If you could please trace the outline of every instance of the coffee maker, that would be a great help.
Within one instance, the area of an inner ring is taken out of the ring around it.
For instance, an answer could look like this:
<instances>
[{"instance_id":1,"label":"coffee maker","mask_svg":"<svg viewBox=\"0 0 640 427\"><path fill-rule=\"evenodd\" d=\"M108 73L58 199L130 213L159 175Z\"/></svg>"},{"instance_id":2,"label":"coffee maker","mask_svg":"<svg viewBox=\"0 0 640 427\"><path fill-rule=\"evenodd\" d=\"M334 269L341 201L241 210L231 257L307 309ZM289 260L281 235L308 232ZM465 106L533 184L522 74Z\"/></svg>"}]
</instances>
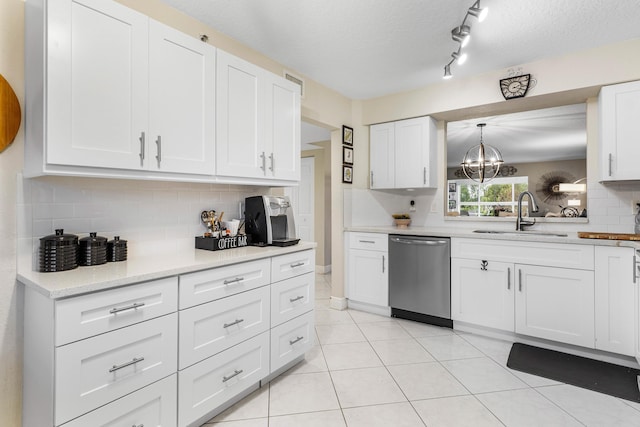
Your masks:
<instances>
[{"instance_id":1,"label":"coffee maker","mask_svg":"<svg viewBox=\"0 0 640 427\"><path fill-rule=\"evenodd\" d=\"M296 238L295 223L293 210L288 196L253 196L245 199L245 230L246 234L251 236L251 244L261 246L269 245L280 246L289 246L297 244L300 239Z\"/></svg>"}]
</instances>

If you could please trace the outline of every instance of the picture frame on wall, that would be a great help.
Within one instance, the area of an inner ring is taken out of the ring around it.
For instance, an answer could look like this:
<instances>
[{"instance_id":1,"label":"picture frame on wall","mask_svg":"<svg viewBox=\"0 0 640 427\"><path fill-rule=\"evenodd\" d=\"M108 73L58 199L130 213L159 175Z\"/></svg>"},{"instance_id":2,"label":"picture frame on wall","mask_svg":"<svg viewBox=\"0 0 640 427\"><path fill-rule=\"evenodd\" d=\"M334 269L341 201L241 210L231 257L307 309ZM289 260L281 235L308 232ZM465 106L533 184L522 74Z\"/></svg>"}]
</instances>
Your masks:
<instances>
[{"instance_id":1,"label":"picture frame on wall","mask_svg":"<svg viewBox=\"0 0 640 427\"><path fill-rule=\"evenodd\" d=\"M457 183L453 182L455 183L449 183L448 186L448 191L451 192L456 192L457 190Z\"/></svg>"},{"instance_id":2,"label":"picture frame on wall","mask_svg":"<svg viewBox=\"0 0 640 427\"><path fill-rule=\"evenodd\" d=\"M449 200L448 203L448 207L450 211L456 210L457 206L456 200Z\"/></svg>"},{"instance_id":3,"label":"picture frame on wall","mask_svg":"<svg viewBox=\"0 0 640 427\"><path fill-rule=\"evenodd\" d=\"M343 146L343 163L349 165L353 165L354 161L354 157L353 148Z\"/></svg>"},{"instance_id":4,"label":"picture frame on wall","mask_svg":"<svg viewBox=\"0 0 640 427\"><path fill-rule=\"evenodd\" d=\"M345 183L352 184L353 180L353 170L352 166L349 166L343 165L343 177L342 182Z\"/></svg>"},{"instance_id":5,"label":"picture frame on wall","mask_svg":"<svg viewBox=\"0 0 640 427\"><path fill-rule=\"evenodd\" d=\"M353 129L350 127L343 125L342 130L343 130L342 135L343 133L343 143L344 145L353 146Z\"/></svg>"}]
</instances>

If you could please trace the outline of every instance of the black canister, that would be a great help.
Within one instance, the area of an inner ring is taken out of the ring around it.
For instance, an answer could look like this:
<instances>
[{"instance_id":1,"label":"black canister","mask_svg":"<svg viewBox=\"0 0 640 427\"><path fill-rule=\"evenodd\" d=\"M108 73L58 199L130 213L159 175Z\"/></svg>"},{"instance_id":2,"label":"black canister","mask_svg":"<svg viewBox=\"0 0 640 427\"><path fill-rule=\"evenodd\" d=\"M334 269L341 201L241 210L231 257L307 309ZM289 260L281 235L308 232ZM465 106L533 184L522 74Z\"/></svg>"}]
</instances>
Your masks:
<instances>
[{"instance_id":1,"label":"black canister","mask_svg":"<svg viewBox=\"0 0 640 427\"><path fill-rule=\"evenodd\" d=\"M114 239L107 243L107 261L112 262L125 261L127 258L127 240L121 240L119 236L114 236Z\"/></svg>"},{"instance_id":2,"label":"black canister","mask_svg":"<svg viewBox=\"0 0 640 427\"><path fill-rule=\"evenodd\" d=\"M75 269L78 265L78 236L71 234L64 234L64 229L56 229L55 234L44 237L40 239L39 259L39 271L44 272L54 272Z\"/></svg>"},{"instance_id":3,"label":"black canister","mask_svg":"<svg viewBox=\"0 0 640 427\"><path fill-rule=\"evenodd\" d=\"M78 253L79 265L84 266L100 265L107 262L107 240L105 237L97 236L97 232L91 232L89 236L79 239L79 248Z\"/></svg>"}]
</instances>

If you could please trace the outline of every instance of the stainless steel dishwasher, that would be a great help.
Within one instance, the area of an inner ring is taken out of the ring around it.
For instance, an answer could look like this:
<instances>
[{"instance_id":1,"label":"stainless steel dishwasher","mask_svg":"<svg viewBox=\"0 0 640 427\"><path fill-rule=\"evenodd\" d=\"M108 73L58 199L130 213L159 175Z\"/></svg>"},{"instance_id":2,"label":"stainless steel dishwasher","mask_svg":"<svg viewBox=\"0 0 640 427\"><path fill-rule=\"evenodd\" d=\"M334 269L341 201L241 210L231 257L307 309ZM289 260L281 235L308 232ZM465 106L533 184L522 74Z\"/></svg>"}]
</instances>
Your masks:
<instances>
[{"instance_id":1,"label":"stainless steel dishwasher","mask_svg":"<svg viewBox=\"0 0 640 427\"><path fill-rule=\"evenodd\" d=\"M450 265L450 238L400 235L389 235L389 298L392 316L409 319L451 328L453 324L451 318Z\"/></svg>"}]
</instances>

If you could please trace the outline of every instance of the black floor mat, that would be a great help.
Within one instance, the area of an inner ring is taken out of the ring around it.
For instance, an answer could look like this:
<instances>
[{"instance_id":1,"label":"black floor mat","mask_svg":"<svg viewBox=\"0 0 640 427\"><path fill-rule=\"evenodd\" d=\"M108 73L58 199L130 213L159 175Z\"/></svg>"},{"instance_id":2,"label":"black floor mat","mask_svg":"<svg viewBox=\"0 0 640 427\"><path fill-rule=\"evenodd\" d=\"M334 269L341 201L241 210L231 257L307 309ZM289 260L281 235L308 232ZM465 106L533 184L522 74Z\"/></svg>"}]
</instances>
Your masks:
<instances>
[{"instance_id":1,"label":"black floor mat","mask_svg":"<svg viewBox=\"0 0 640 427\"><path fill-rule=\"evenodd\" d=\"M508 358L507 366L512 369L562 382L635 402L640 402L640 394L637 377L640 373L640 370L550 350L519 343L514 343Z\"/></svg>"}]
</instances>

